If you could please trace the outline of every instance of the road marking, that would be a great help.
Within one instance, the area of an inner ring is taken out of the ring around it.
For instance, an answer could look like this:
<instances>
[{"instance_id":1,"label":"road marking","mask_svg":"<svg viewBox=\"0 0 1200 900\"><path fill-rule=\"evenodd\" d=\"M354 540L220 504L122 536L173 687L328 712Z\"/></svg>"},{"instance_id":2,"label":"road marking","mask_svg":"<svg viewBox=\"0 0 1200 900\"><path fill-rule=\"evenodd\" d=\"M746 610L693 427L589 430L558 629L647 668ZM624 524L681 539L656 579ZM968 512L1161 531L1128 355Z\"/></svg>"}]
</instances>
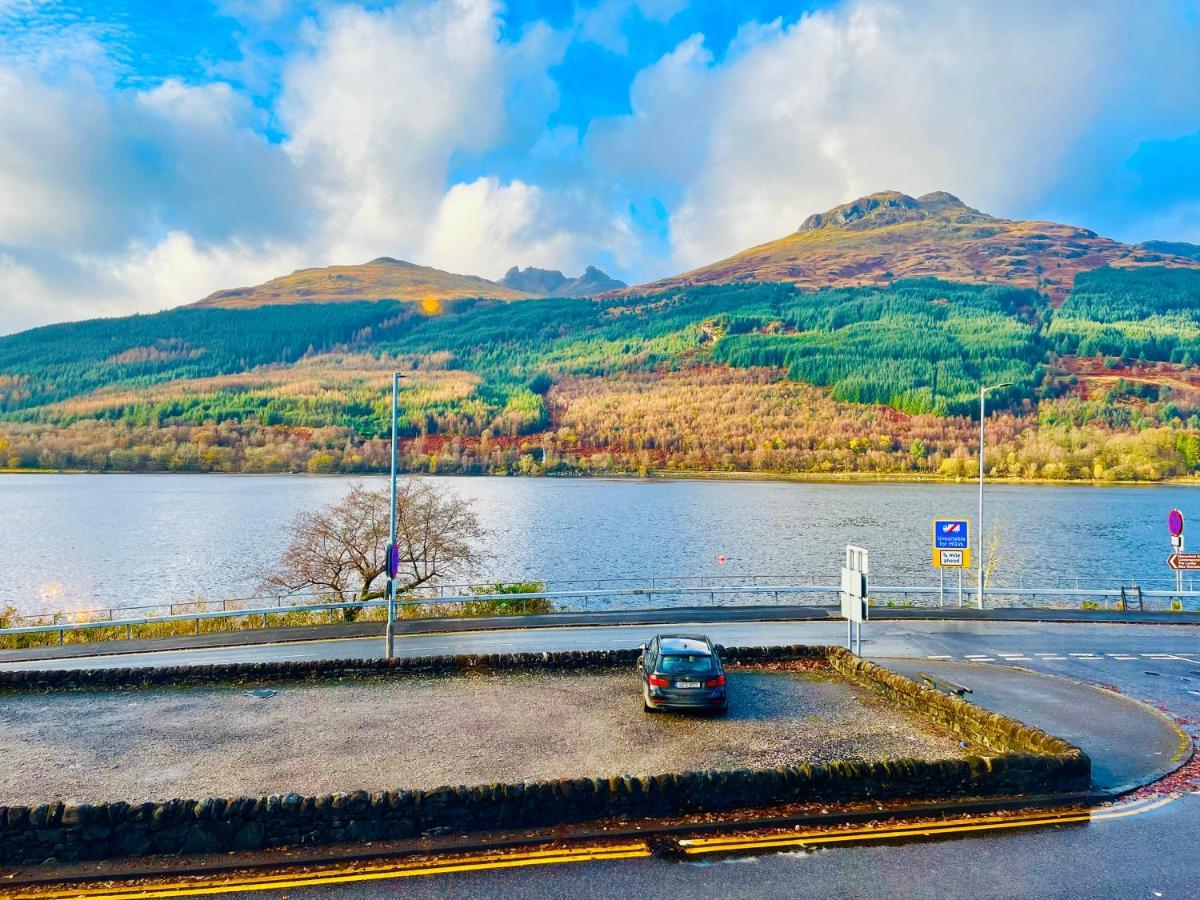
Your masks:
<instances>
[{"instance_id":1,"label":"road marking","mask_svg":"<svg viewBox=\"0 0 1200 900\"><path fill-rule=\"evenodd\" d=\"M1041 661L1066 661L1068 657L1060 656L1043 656Z\"/></svg>"},{"instance_id":2,"label":"road marking","mask_svg":"<svg viewBox=\"0 0 1200 900\"><path fill-rule=\"evenodd\" d=\"M357 864L302 873L273 874L209 881L194 880L120 888L78 889L66 891L8 894L9 900L62 900L82 896L92 900L145 900L190 896L202 896L387 880L401 878L572 863L647 858L653 856L646 842L639 841L606 846L466 855L435 862L403 862L361 866ZM1053 814L1040 813L999 820L958 819L898 825L888 828L861 828L842 831L822 831L755 838L731 836L680 840L679 845L689 857L712 853L920 837L1090 822L1136 815L1156 809L1179 798L1173 795L1100 811L1091 810Z\"/></svg>"},{"instance_id":3,"label":"road marking","mask_svg":"<svg viewBox=\"0 0 1200 900\"><path fill-rule=\"evenodd\" d=\"M1032 816L983 822L966 819L909 825L886 830L858 829L832 833L822 832L754 839L724 838L700 839L692 841L679 841L688 856L744 850L768 849L825 844L860 842L881 839L900 839L917 836L925 837L949 834L1091 822L1125 817L1151 811L1174 801L1178 795L1171 795L1155 802L1100 812L1089 811L1065 814Z\"/></svg>"},{"instance_id":4,"label":"road marking","mask_svg":"<svg viewBox=\"0 0 1200 900\"><path fill-rule=\"evenodd\" d=\"M987 655L965 655L963 658L971 660L980 660L991 659L991 657Z\"/></svg>"},{"instance_id":5,"label":"road marking","mask_svg":"<svg viewBox=\"0 0 1200 900\"><path fill-rule=\"evenodd\" d=\"M926 659L937 660L953 659L953 657L949 655L929 655Z\"/></svg>"},{"instance_id":6,"label":"road marking","mask_svg":"<svg viewBox=\"0 0 1200 900\"><path fill-rule=\"evenodd\" d=\"M506 854L480 854L431 863L398 863L354 869L347 867L323 870L304 874L268 875L206 884L202 882L182 882L138 888L88 890L74 890L58 893L34 893L9 895L10 900L64 900L76 897L86 897L92 900L132 900L224 894L254 891L290 889L309 886L351 883L464 872L608 860L647 858L652 855L648 846L641 841L604 847L548 850Z\"/></svg>"}]
</instances>

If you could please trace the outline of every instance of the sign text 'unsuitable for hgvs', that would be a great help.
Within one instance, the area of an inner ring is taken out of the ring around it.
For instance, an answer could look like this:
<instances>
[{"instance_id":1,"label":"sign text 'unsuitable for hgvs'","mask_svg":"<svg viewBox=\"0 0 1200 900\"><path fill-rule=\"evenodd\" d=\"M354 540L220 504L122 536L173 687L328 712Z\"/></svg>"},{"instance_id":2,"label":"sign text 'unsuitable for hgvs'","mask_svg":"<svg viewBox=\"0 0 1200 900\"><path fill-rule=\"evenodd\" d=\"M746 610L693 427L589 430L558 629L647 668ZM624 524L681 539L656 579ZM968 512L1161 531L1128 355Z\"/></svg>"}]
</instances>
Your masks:
<instances>
[{"instance_id":1,"label":"sign text 'unsuitable for hgvs'","mask_svg":"<svg viewBox=\"0 0 1200 900\"><path fill-rule=\"evenodd\" d=\"M934 519L932 548L934 568L968 568L970 564L970 520L948 519Z\"/></svg>"}]
</instances>

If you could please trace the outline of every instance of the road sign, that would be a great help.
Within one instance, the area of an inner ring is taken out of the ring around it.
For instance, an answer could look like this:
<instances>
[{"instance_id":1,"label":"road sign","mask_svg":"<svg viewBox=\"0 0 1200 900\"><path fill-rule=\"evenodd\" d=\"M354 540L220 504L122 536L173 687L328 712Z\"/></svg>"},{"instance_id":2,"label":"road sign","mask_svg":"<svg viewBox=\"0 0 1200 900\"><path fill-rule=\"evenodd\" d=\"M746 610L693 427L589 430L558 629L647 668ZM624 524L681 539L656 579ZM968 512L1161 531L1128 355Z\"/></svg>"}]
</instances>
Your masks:
<instances>
[{"instance_id":1,"label":"road sign","mask_svg":"<svg viewBox=\"0 0 1200 900\"><path fill-rule=\"evenodd\" d=\"M1168 565L1175 570L1200 570L1200 553L1172 553L1168 559Z\"/></svg>"},{"instance_id":2,"label":"road sign","mask_svg":"<svg viewBox=\"0 0 1200 900\"><path fill-rule=\"evenodd\" d=\"M935 565L940 568L963 568L965 555L970 551L958 550L943 550L936 550L937 557Z\"/></svg>"},{"instance_id":3,"label":"road sign","mask_svg":"<svg viewBox=\"0 0 1200 900\"><path fill-rule=\"evenodd\" d=\"M400 560L399 546L395 544L388 544L386 552L386 558L387 574L389 578L395 578L399 572Z\"/></svg>"},{"instance_id":4,"label":"road sign","mask_svg":"<svg viewBox=\"0 0 1200 900\"><path fill-rule=\"evenodd\" d=\"M841 572L841 589L840 598L841 614L847 621L847 649L856 652L861 650L861 632L862 624L868 617L867 581L869 568L868 561L868 551L863 548L847 545L845 564Z\"/></svg>"},{"instance_id":5,"label":"road sign","mask_svg":"<svg viewBox=\"0 0 1200 900\"><path fill-rule=\"evenodd\" d=\"M970 520L944 520L934 519L932 536L933 566L939 568L968 568L970 564Z\"/></svg>"},{"instance_id":6,"label":"road sign","mask_svg":"<svg viewBox=\"0 0 1200 900\"><path fill-rule=\"evenodd\" d=\"M1169 513L1167 522L1169 532L1174 538L1182 535L1184 528L1184 519L1182 513L1177 509L1172 509Z\"/></svg>"}]
</instances>

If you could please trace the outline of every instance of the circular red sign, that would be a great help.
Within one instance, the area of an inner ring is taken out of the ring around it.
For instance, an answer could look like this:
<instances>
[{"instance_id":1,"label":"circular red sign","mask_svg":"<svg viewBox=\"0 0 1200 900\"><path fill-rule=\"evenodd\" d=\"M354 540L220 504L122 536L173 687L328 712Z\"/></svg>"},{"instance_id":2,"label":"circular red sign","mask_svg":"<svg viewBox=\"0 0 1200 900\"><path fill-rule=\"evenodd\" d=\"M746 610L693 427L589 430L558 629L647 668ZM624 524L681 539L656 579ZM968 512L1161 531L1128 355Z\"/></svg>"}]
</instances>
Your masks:
<instances>
[{"instance_id":1,"label":"circular red sign","mask_svg":"<svg viewBox=\"0 0 1200 900\"><path fill-rule=\"evenodd\" d=\"M1168 527L1169 531L1172 536L1178 536L1182 534L1184 526L1184 521L1182 513L1176 509L1172 509L1168 516Z\"/></svg>"}]
</instances>

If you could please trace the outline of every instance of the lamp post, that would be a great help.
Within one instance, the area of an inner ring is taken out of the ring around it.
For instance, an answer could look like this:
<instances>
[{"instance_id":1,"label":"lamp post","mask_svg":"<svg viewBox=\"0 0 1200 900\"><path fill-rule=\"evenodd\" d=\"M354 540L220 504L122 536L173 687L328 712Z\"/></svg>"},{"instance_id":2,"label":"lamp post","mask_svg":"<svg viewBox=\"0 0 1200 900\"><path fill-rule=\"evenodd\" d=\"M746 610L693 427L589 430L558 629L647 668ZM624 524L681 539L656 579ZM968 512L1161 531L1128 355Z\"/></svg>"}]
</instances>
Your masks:
<instances>
[{"instance_id":1,"label":"lamp post","mask_svg":"<svg viewBox=\"0 0 1200 900\"><path fill-rule=\"evenodd\" d=\"M985 594L984 521L985 440L985 396L989 391L1013 385L1010 381L987 386L980 385L980 429L979 452L979 486L977 536L977 554L978 576L977 607L982 610L984 606Z\"/></svg>"},{"instance_id":2,"label":"lamp post","mask_svg":"<svg viewBox=\"0 0 1200 900\"><path fill-rule=\"evenodd\" d=\"M390 489L389 539L386 551L386 561L387 583L386 589L387 609L387 622L385 632L385 658L389 659L393 658L394 631L395 579L398 560L395 548L397 527L396 519L398 408L399 381L403 376L400 372L394 372L392 382Z\"/></svg>"}]
</instances>

